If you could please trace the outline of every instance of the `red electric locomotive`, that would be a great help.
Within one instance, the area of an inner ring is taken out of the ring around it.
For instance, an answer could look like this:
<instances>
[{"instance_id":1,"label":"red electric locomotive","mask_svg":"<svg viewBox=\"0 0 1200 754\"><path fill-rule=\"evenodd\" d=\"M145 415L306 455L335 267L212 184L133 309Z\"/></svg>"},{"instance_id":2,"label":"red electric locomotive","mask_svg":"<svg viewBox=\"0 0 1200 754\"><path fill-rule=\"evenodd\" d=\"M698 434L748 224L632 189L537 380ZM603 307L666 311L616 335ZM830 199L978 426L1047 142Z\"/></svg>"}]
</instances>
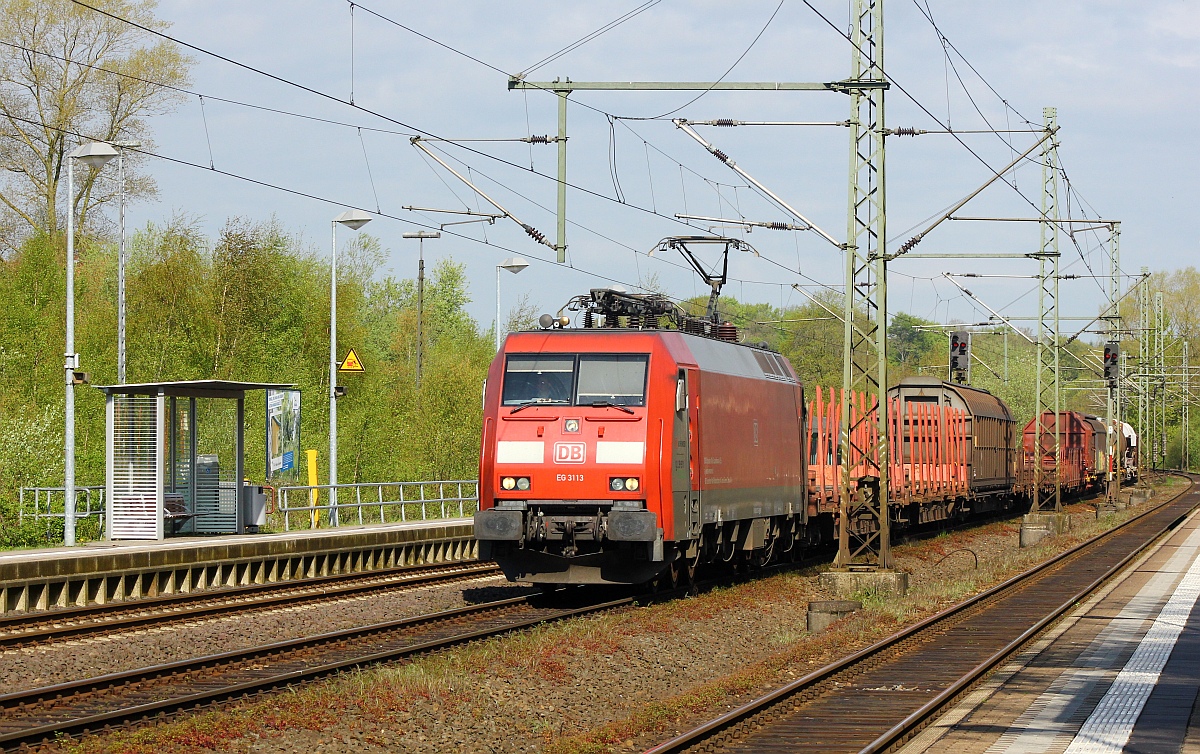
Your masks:
<instances>
[{"instance_id":1,"label":"red electric locomotive","mask_svg":"<svg viewBox=\"0 0 1200 754\"><path fill-rule=\"evenodd\" d=\"M510 580L549 584L582 583L638 584L664 573L674 582L704 561L765 558L778 541L794 545L807 519L802 387L787 361L768 349L738 344L733 326L682 316L664 297L595 290L568 305L583 312L584 328L564 329L565 320L544 315L541 330L511 334L491 365L485 389L480 479L480 510L474 518L481 559L495 559ZM676 316L681 329L657 329L659 317Z\"/></svg>"}]
</instances>

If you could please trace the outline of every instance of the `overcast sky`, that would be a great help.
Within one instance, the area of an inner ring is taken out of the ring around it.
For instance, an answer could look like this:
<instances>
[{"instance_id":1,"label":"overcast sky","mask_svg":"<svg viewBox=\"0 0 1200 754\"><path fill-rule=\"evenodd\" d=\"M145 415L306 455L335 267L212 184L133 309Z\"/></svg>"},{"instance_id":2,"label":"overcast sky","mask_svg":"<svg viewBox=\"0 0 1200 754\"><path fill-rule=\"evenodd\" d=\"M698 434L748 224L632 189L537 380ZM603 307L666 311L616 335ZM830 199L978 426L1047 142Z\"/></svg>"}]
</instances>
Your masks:
<instances>
[{"instance_id":1,"label":"overcast sky","mask_svg":"<svg viewBox=\"0 0 1200 754\"><path fill-rule=\"evenodd\" d=\"M458 217L405 212L402 206L489 210L467 187L408 143L414 128L449 139L509 139L556 132L556 101L552 93L508 91L507 74L520 72L640 4L629 2L421 3L369 0L352 14L346 0L160 0L158 14L180 39L340 99L350 99L384 119L195 52L194 90L202 95L152 123L159 153L330 200L303 197L180 164L148 162L161 190L157 201L132 207L129 223L163 222L177 211L197 216L211 235L231 216L278 220L323 251L329 247L330 219L351 206L434 226ZM1058 107L1060 158L1075 193L1071 213L1122 221L1122 267L1128 273L1194 264L1197 246L1190 222L1197 172L1195 83L1200 11L1182 0L1043 2L1028 0L889 0L886 10L887 125L929 129L1003 129L1039 128L1044 105ZM664 236L697 233L672 218L677 213L776 221L790 220L666 119L641 120L677 110L673 118L840 122L848 117L849 97L827 92L709 93L688 105L695 92L578 92L571 96L568 217L569 268L553 264L553 251L532 241L513 222L457 226L425 247L427 260L447 256L468 265L473 313L486 328L495 315L495 265L516 253L532 263L521 275L503 274L503 309L525 293L543 311L557 310L571 295L618 281L632 289L656 274L658 284L680 298L703 292L677 256L646 253ZM744 53L726 81L828 82L849 76L850 45L802 0L664 1L529 75L528 80L623 81L715 81ZM700 133L791 205L841 241L846 231L848 132L842 126L703 128ZM888 140L888 237L892 249L1006 163L1036 135L963 135L974 154L949 135L894 137ZM449 161L516 216L554 238L555 147L511 142L437 144ZM801 303L791 284L841 286L841 253L816 235L758 229L744 236L761 254L735 254L728 292L748 302ZM986 317L941 276L942 272L1036 273L1035 261L941 261L912 259L892 265L890 308L943 321L975 321ZM1024 253L1039 248L1039 225L952 222L930 234L918 251ZM1031 216L1040 200L1040 169L1029 162L1016 175L1022 194L998 182L961 211L968 216ZM388 248L388 274L415 277L417 242L401 238L420 226L382 217L365 228ZM981 299L1013 316L1033 315L1032 280L1007 278L964 281ZM1063 270L1074 275L1107 274L1106 232L1062 239ZM1102 279L1063 281L1064 314L1095 314L1102 300ZM362 129L306 120L216 101L218 97L339 121ZM847 2L811 1L839 30L847 27ZM369 8L482 62L476 62L371 15ZM919 10L926 8L955 49L949 66L939 36Z\"/></svg>"}]
</instances>

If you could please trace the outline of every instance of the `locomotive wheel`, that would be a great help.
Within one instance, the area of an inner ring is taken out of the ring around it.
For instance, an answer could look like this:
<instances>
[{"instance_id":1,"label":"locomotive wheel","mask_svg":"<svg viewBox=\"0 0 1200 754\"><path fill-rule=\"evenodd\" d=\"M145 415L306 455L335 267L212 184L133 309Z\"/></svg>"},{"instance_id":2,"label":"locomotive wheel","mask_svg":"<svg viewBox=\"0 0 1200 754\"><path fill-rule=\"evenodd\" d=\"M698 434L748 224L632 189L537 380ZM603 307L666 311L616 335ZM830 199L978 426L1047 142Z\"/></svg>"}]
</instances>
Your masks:
<instances>
[{"instance_id":1,"label":"locomotive wheel","mask_svg":"<svg viewBox=\"0 0 1200 754\"><path fill-rule=\"evenodd\" d=\"M680 577L681 573L680 560L678 559L673 560L668 568L669 580L670 588L673 589L677 588L680 584Z\"/></svg>"}]
</instances>

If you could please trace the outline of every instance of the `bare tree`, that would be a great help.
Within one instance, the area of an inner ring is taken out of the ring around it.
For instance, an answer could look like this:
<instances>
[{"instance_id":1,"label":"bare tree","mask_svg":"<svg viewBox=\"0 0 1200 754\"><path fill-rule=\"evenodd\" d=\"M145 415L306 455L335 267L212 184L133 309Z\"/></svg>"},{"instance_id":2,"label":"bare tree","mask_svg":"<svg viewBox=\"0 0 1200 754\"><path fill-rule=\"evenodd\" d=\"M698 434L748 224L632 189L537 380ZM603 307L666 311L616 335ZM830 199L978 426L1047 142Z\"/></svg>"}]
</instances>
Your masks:
<instances>
[{"instance_id":1,"label":"bare tree","mask_svg":"<svg viewBox=\"0 0 1200 754\"><path fill-rule=\"evenodd\" d=\"M59 183L64 180L66 153L78 143L89 140L112 141L136 140L151 146L149 117L173 111L184 95L170 87L187 87L190 60L175 44L159 39L135 27L66 0L0 0L0 169L0 248L15 249L24 237L36 232L59 233L68 199L59 197ZM86 230L89 211L115 198L119 189L115 180L98 181L98 172L79 165L74 196L68 198L79 219L79 227ZM155 0L92 0L98 8L150 28L162 29L167 25L154 17ZM156 193L154 181L139 170L140 156L131 152L125 159L126 198L144 198Z\"/></svg>"}]
</instances>

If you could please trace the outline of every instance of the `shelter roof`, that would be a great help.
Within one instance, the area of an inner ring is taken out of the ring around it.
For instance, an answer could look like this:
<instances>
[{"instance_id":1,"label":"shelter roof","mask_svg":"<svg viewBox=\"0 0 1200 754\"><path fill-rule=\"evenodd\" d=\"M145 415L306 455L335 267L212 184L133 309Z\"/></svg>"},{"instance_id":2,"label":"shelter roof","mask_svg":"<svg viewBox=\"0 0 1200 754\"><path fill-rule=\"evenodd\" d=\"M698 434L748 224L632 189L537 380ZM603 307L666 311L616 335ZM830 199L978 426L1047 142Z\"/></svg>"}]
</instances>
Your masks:
<instances>
[{"instance_id":1,"label":"shelter roof","mask_svg":"<svg viewBox=\"0 0 1200 754\"><path fill-rule=\"evenodd\" d=\"M265 383L224 380L192 380L182 381L135 383L101 386L95 387L108 395L160 395L183 397L208 397L241 398L247 391L264 389L293 389L296 385L288 383Z\"/></svg>"}]
</instances>

